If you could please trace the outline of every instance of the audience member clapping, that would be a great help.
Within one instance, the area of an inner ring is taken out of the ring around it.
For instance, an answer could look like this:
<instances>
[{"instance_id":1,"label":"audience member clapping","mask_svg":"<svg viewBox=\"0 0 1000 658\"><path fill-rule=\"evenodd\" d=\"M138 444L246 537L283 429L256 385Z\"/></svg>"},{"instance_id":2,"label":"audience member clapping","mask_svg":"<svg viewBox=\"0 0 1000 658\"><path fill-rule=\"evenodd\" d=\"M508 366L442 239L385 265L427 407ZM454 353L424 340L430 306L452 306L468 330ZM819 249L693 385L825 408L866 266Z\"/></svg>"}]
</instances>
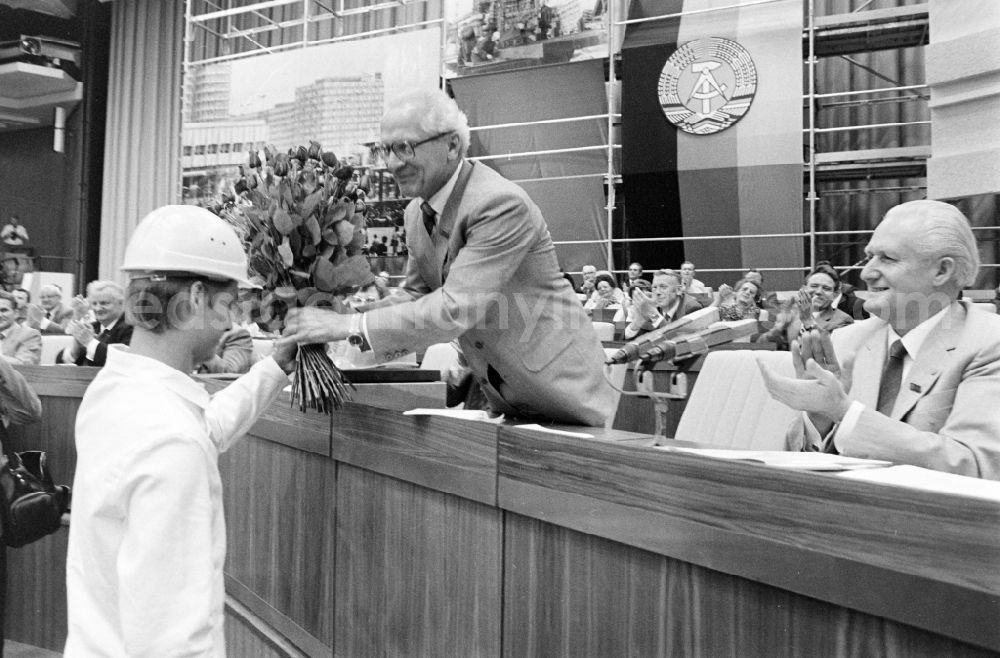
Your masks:
<instances>
[{"instance_id":1,"label":"audience member clapping","mask_svg":"<svg viewBox=\"0 0 1000 658\"><path fill-rule=\"evenodd\" d=\"M0 351L7 362L19 365L37 365L40 361L42 345L41 340L41 334L36 330L16 322L16 300L10 292L0 291Z\"/></svg>"},{"instance_id":2,"label":"audience member clapping","mask_svg":"<svg viewBox=\"0 0 1000 658\"><path fill-rule=\"evenodd\" d=\"M57 362L99 367L105 364L108 344L127 344L131 341L132 327L123 317L124 307L124 291L120 285L110 281L96 281L88 284L86 301L76 297L73 306L76 319L69 321L65 332L75 338L73 345L60 353ZM94 322L88 322L85 318L88 312L94 316Z\"/></svg>"},{"instance_id":3,"label":"audience member clapping","mask_svg":"<svg viewBox=\"0 0 1000 658\"><path fill-rule=\"evenodd\" d=\"M718 304L720 320L731 321L748 319L767 320L767 311L762 310L758 304L758 300L764 296L759 283L752 279L745 278L735 283L732 288L726 285L720 286L719 297L713 304Z\"/></svg>"},{"instance_id":4,"label":"audience member clapping","mask_svg":"<svg viewBox=\"0 0 1000 658\"><path fill-rule=\"evenodd\" d=\"M29 304L27 308L26 319L28 326L38 330L44 335L65 335L65 327L73 316L73 310L62 304L62 290L57 284L48 284L41 287L39 294L39 305Z\"/></svg>"},{"instance_id":5,"label":"audience member clapping","mask_svg":"<svg viewBox=\"0 0 1000 658\"><path fill-rule=\"evenodd\" d=\"M595 290L584 305L585 310L616 310L620 311L615 316L616 321L625 317L625 302L624 293L617 286L613 277L607 272L600 272L596 276Z\"/></svg>"},{"instance_id":6,"label":"audience member clapping","mask_svg":"<svg viewBox=\"0 0 1000 658\"><path fill-rule=\"evenodd\" d=\"M831 331L853 323L852 317L833 307L833 303L839 292L841 284L839 276L835 270L827 264L820 264L807 277L804 285L796 299L789 302L779 313L774 327L760 337L759 341L767 341L776 343L780 349L787 350L792 341L796 339L803 327L807 330L815 328Z\"/></svg>"},{"instance_id":7,"label":"audience member clapping","mask_svg":"<svg viewBox=\"0 0 1000 658\"><path fill-rule=\"evenodd\" d=\"M682 317L686 314L699 309L699 304L687 298L683 291L680 275L671 270L660 270L654 273L652 286L648 293L638 285L633 286L632 304L627 315L628 324L624 331L624 339L629 340L641 334L661 327Z\"/></svg>"},{"instance_id":8,"label":"audience member clapping","mask_svg":"<svg viewBox=\"0 0 1000 658\"><path fill-rule=\"evenodd\" d=\"M591 265L584 265L581 272L582 278L582 283L578 292L588 295L588 297L593 294L596 289L596 282L597 270L595 266Z\"/></svg>"}]
</instances>

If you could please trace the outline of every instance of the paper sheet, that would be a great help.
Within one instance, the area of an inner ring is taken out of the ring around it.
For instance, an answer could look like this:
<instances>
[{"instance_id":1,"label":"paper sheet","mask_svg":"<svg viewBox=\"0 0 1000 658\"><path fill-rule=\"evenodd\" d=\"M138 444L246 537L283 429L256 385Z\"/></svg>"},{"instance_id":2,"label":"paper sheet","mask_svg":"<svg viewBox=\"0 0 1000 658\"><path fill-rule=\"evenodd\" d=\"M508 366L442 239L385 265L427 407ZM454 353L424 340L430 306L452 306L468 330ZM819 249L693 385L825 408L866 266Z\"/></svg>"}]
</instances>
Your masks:
<instances>
[{"instance_id":1,"label":"paper sheet","mask_svg":"<svg viewBox=\"0 0 1000 658\"><path fill-rule=\"evenodd\" d=\"M899 465L888 468L869 471L845 473L840 476L847 478L909 488L985 499L1000 502L1000 481L988 480L931 470L909 465Z\"/></svg>"},{"instance_id":2,"label":"paper sheet","mask_svg":"<svg viewBox=\"0 0 1000 658\"><path fill-rule=\"evenodd\" d=\"M576 438L595 438L592 434L562 430L547 427L537 424L524 424L520 425L516 425L517 428L527 429Z\"/></svg>"},{"instance_id":3,"label":"paper sheet","mask_svg":"<svg viewBox=\"0 0 1000 658\"><path fill-rule=\"evenodd\" d=\"M414 416L440 416L468 420L500 424L504 422L504 416L490 417L486 411L480 410L450 409L422 408L403 411L403 415Z\"/></svg>"},{"instance_id":4,"label":"paper sheet","mask_svg":"<svg viewBox=\"0 0 1000 658\"><path fill-rule=\"evenodd\" d=\"M833 471L880 468L890 466L892 462L855 458L816 452L764 451L691 448L663 445L655 447L663 450L693 454L719 459L756 462L780 468L816 471Z\"/></svg>"}]
</instances>

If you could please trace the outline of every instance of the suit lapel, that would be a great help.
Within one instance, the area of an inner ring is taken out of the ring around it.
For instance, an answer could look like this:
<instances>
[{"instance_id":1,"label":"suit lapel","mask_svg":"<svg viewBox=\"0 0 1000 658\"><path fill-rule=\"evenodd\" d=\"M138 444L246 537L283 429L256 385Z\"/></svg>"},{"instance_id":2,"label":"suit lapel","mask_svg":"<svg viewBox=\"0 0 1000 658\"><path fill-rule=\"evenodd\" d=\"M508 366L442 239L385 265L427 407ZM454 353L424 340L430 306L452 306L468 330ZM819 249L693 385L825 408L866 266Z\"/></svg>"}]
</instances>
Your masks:
<instances>
[{"instance_id":1,"label":"suit lapel","mask_svg":"<svg viewBox=\"0 0 1000 658\"><path fill-rule=\"evenodd\" d=\"M852 396L867 407L876 408L882 367L886 357L887 325L883 323L871 333L856 352L853 366L852 383Z\"/></svg>"},{"instance_id":2,"label":"suit lapel","mask_svg":"<svg viewBox=\"0 0 1000 658\"><path fill-rule=\"evenodd\" d=\"M442 285L447 277L450 267L450 252L451 238L457 216L460 203L474 167L469 161L463 160L455 186L447 201L439 219L434 238L434 252L436 256L436 261L440 270L440 281Z\"/></svg>"},{"instance_id":3,"label":"suit lapel","mask_svg":"<svg viewBox=\"0 0 1000 658\"><path fill-rule=\"evenodd\" d=\"M913 364L907 376L901 385L891 416L895 419L900 419L912 410L917 401L930 390L951 358L956 347L964 324L964 307L959 304L955 304L927 337L920 349L918 354L914 356Z\"/></svg>"}]
</instances>

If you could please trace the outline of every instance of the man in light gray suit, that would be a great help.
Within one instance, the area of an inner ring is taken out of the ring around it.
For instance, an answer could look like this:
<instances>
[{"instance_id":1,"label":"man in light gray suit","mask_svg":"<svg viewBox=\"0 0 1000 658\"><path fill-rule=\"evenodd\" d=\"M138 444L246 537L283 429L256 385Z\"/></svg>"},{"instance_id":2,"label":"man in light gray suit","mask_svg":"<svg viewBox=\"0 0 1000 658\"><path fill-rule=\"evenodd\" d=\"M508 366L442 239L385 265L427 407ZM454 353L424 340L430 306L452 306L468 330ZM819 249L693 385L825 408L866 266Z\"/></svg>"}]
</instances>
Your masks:
<instances>
[{"instance_id":1,"label":"man in light gray suit","mask_svg":"<svg viewBox=\"0 0 1000 658\"><path fill-rule=\"evenodd\" d=\"M390 360L456 338L492 409L509 415L591 425L602 425L612 412L616 397L601 373L604 353L594 331L569 283L560 274L554 246L540 211L523 190L484 165L464 159L470 136L466 117L442 90L410 93L387 104L390 109L382 120L383 155L403 194L413 198L404 215L409 255L405 282L399 295L369 307L363 314L343 315L315 307L290 311L285 334L301 343L347 339L371 347L379 360Z\"/></svg>"},{"instance_id":2,"label":"man in light gray suit","mask_svg":"<svg viewBox=\"0 0 1000 658\"><path fill-rule=\"evenodd\" d=\"M805 413L789 430L790 449L824 450L854 457L880 459L983 478L1000 479L1000 411L1000 317L958 301L959 292L975 280L979 265L975 239L964 215L950 204L926 200L905 203L891 209L876 229L866 249L867 262L862 273L870 295L863 305L874 317L828 334L819 330L805 335L791 345L797 378L782 377L761 365L767 387L776 399Z\"/></svg>"}]
</instances>

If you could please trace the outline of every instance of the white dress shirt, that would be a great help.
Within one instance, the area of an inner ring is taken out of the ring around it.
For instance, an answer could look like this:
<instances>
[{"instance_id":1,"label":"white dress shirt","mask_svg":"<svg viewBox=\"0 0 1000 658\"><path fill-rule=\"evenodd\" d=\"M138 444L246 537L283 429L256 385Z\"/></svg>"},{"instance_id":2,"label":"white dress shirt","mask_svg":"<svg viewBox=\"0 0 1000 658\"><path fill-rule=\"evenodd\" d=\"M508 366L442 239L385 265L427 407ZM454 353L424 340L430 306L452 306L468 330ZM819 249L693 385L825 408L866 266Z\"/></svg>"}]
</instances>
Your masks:
<instances>
[{"instance_id":1,"label":"white dress shirt","mask_svg":"<svg viewBox=\"0 0 1000 658\"><path fill-rule=\"evenodd\" d=\"M76 419L77 462L67 562L68 637L64 655L68 658L104 656L225 656L223 566L227 546L217 456L244 434L289 381L272 357L260 361L249 372L212 397L191 377L155 360L115 347L109 349L106 364L87 389Z\"/></svg>"},{"instance_id":2,"label":"white dress shirt","mask_svg":"<svg viewBox=\"0 0 1000 658\"><path fill-rule=\"evenodd\" d=\"M886 354L890 353L889 348L898 338L906 349L906 353L904 357L900 382L905 381L914 362L915 357L928 336L938 325L948 310L947 308L926 319L901 338L888 324L886 328ZM853 400L840 423L835 426L833 434L829 439L836 445L836 438L842 436L848 436L854 431L864 406L861 402Z\"/></svg>"}]
</instances>

